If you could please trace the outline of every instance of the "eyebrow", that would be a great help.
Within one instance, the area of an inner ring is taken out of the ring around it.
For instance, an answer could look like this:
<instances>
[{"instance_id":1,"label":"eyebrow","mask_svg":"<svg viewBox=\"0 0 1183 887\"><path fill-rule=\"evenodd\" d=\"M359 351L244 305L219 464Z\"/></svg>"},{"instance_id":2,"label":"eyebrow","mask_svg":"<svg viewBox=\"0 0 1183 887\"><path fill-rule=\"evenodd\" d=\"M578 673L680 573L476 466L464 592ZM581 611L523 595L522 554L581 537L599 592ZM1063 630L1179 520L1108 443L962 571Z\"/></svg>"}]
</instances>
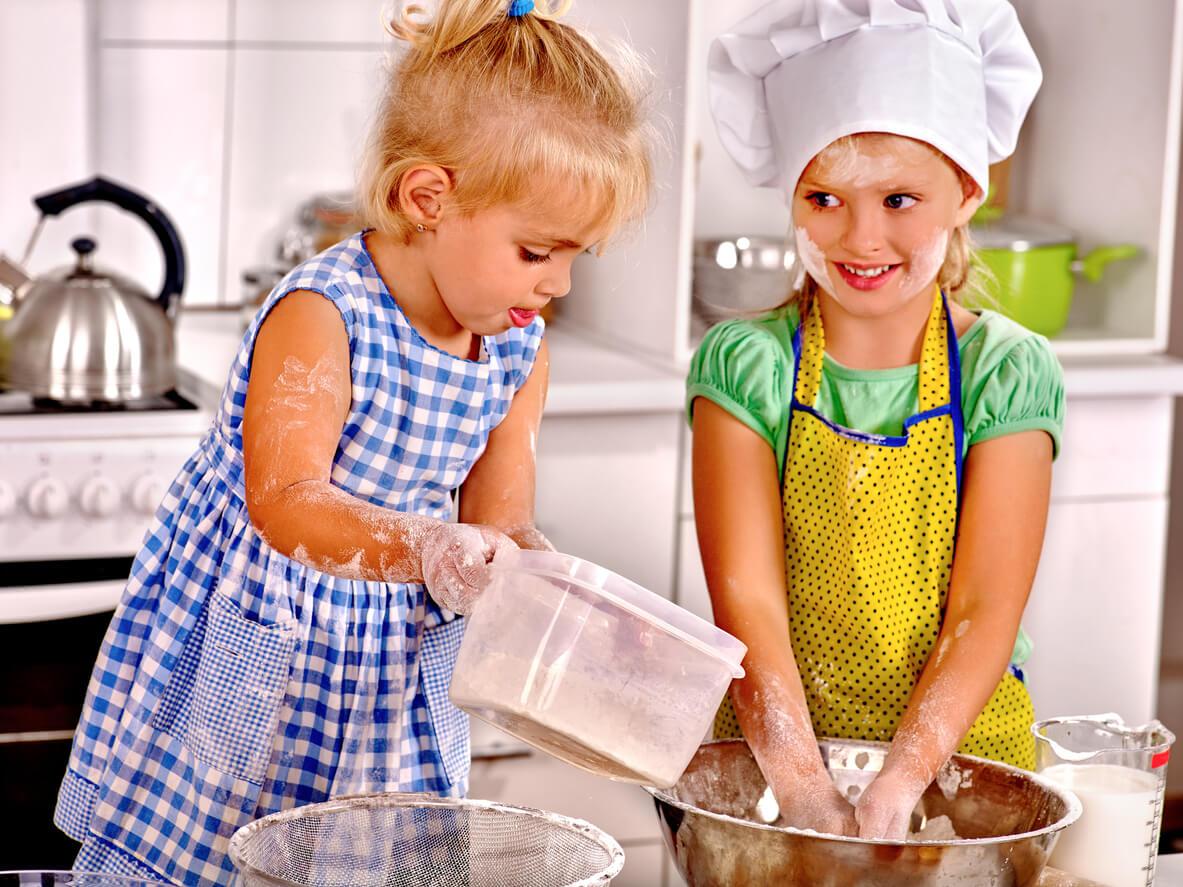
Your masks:
<instances>
[{"instance_id":1,"label":"eyebrow","mask_svg":"<svg viewBox=\"0 0 1183 887\"><path fill-rule=\"evenodd\" d=\"M527 241L537 238L538 242L544 242L552 244L556 246L575 249L583 249L583 244L569 239L551 235L539 234L532 234L527 237Z\"/></svg>"}]
</instances>

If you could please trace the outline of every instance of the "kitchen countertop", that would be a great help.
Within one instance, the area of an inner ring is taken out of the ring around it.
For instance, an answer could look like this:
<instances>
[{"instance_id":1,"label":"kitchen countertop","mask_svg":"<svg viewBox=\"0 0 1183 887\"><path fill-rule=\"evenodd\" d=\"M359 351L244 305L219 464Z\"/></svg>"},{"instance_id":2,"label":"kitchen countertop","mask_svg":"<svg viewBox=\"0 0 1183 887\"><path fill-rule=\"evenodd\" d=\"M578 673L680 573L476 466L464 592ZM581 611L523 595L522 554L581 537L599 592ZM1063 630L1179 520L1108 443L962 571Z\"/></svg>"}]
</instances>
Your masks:
<instances>
[{"instance_id":1,"label":"kitchen countertop","mask_svg":"<svg viewBox=\"0 0 1183 887\"><path fill-rule=\"evenodd\" d=\"M1156 868L1156 887L1183 887L1183 853L1175 853L1173 854L1164 854L1159 856Z\"/></svg>"},{"instance_id":2,"label":"kitchen countertop","mask_svg":"<svg viewBox=\"0 0 1183 887\"><path fill-rule=\"evenodd\" d=\"M1183 887L1183 854L1160 854L1157 861L1154 883L1155 887ZM1041 874L1037 887L1104 887L1096 882L1078 878L1052 868L1045 868Z\"/></svg>"},{"instance_id":3,"label":"kitchen countertop","mask_svg":"<svg viewBox=\"0 0 1183 887\"><path fill-rule=\"evenodd\" d=\"M567 416L584 414L681 411L683 407L685 368L619 350L565 328L561 321L547 330L551 353L551 371L545 415ZM1137 395L1183 395L1183 360L1164 355L1104 355L1089 357L1075 355L1062 357L1067 396L1098 398ZM216 404L243 331L241 314L235 309L189 309L180 312L178 326L178 360L185 384L207 407Z\"/></svg>"}]
</instances>

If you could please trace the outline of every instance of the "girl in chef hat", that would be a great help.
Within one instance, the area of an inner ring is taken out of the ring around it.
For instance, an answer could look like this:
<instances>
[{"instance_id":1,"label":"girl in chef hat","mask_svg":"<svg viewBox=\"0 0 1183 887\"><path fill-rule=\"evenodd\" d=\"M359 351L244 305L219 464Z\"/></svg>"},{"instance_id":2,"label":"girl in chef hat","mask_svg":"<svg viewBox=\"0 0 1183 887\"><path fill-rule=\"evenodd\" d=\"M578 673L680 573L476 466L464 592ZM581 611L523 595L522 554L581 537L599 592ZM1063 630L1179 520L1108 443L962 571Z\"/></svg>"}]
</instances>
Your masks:
<instances>
[{"instance_id":1,"label":"girl in chef hat","mask_svg":"<svg viewBox=\"0 0 1183 887\"><path fill-rule=\"evenodd\" d=\"M744 733L788 822L828 833L902 839L915 802L955 750L1033 767L1032 706L1016 665L1024 657L1020 621L1039 558L1064 407L1061 370L1046 341L991 310L969 311L955 301L970 272L967 224L987 189L989 165L1012 152L1021 123L1041 81L1041 71L1010 4L998 0L773 0L712 43L708 90L721 141L753 184L780 188L791 211L796 250L806 275L787 305L757 318L732 320L711 329L692 362L687 395L693 430L693 477L699 541L716 621L748 644L745 679L735 682L716 722L716 736ZM817 749L818 736L891 742L881 772L853 805L832 786Z\"/></svg>"},{"instance_id":2,"label":"girl in chef hat","mask_svg":"<svg viewBox=\"0 0 1183 887\"><path fill-rule=\"evenodd\" d=\"M466 614L489 579L489 563L506 548L550 546L533 525L534 445L547 387L547 349L540 309L569 290L572 261L644 211L650 187L649 136L640 91L644 69L623 45L614 64L541 0L442 0L433 19L412 7L391 29L407 43L378 116L358 200L370 226L296 268L275 288L244 336L212 427L163 500L102 647L58 802L55 822L83 845L74 867L190 884L228 883L235 870L226 852L234 830L262 815L344 793L398 790L458 796L466 791L469 762L468 719L446 697Z\"/></svg>"}]
</instances>

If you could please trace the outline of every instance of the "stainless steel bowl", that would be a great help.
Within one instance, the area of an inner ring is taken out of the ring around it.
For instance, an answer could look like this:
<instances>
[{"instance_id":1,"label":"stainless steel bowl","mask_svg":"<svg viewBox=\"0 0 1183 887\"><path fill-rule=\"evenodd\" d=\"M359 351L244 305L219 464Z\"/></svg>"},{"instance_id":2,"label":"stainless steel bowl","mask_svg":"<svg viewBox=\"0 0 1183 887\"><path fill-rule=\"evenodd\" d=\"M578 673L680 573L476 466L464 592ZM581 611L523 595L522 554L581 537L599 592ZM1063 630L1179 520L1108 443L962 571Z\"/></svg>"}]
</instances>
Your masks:
<instances>
[{"instance_id":1,"label":"stainless steel bowl","mask_svg":"<svg viewBox=\"0 0 1183 887\"><path fill-rule=\"evenodd\" d=\"M954 755L922 798L912 819L919 824L939 816L948 816L961 840L905 843L839 837L764 824L756 809L767 785L744 739L707 742L701 746L677 784L667 790L645 789L653 796L665 841L678 869L690 887L839 887L920 887L924 885L964 885L970 887L1026 887L1037 883L1059 831L1078 819L1082 807L1074 795L1029 772L972 756ZM888 747L885 743L821 740L818 745L837 788L853 801L879 770Z\"/></svg>"},{"instance_id":2,"label":"stainless steel bowl","mask_svg":"<svg viewBox=\"0 0 1183 887\"><path fill-rule=\"evenodd\" d=\"M692 306L696 315L705 322L711 323L737 316L758 314L785 303L790 297L797 264L795 252L785 238L760 235L738 235L731 237L699 239L694 243L694 262L692 288Z\"/></svg>"}]
</instances>

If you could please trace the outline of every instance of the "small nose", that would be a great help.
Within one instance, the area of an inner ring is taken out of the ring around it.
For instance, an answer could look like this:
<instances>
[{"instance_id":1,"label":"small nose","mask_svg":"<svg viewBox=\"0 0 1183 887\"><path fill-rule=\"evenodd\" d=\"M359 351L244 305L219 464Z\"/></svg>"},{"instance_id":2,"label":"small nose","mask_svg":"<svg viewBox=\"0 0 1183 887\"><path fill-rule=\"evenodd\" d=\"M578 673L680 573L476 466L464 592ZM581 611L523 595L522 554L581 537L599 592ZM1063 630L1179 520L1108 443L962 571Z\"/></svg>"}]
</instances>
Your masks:
<instances>
[{"instance_id":1,"label":"small nose","mask_svg":"<svg viewBox=\"0 0 1183 887\"><path fill-rule=\"evenodd\" d=\"M842 238L842 246L856 253L866 253L878 251L883 246L881 213L875 207L855 207L849 211L847 222Z\"/></svg>"},{"instance_id":2,"label":"small nose","mask_svg":"<svg viewBox=\"0 0 1183 887\"><path fill-rule=\"evenodd\" d=\"M539 282L536 288L536 292L549 298L560 298L566 296L571 288L571 261L557 261L552 263L548 271Z\"/></svg>"}]
</instances>

